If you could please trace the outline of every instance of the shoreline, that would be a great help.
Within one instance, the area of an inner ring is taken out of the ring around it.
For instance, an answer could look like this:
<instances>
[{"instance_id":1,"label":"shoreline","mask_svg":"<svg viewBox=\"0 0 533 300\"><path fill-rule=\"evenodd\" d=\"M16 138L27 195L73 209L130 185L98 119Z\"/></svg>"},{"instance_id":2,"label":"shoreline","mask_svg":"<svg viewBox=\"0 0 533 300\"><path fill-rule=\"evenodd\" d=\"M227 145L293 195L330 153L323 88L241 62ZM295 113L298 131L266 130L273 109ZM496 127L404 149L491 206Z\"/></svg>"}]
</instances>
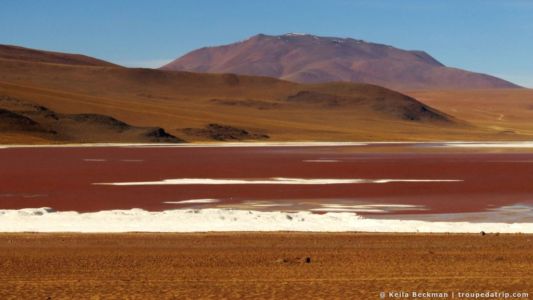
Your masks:
<instances>
[{"instance_id":1,"label":"shoreline","mask_svg":"<svg viewBox=\"0 0 533 300\"><path fill-rule=\"evenodd\" d=\"M457 149L464 149L476 144L447 144L441 149L439 143L393 147L379 142L376 147L356 147L290 148L218 148L165 147L148 149L138 148L51 148L2 150L2 165L5 173L1 180L9 189L0 193L0 231L11 232L199 232L222 231L383 232L510 232L533 233L533 211L529 197L533 191L530 184L532 155L527 151L477 151L473 153L446 153L449 145ZM390 153L373 151L391 148L407 151L432 148L433 144L439 153ZM411 219L400 214L420 215L420 219ZM533 147L532 142L511 145ZM374 152L363 153L358 149L369 149ZM502 147L500 143L487 145Z\"/></svg>"},{"instance_id":2,"label":"shoreline","mask_svg":"<svg viewBox=\"0 0 533 300\"><path fill-rule=\"evenodd\" d=\"M478 141L468 140L436 140L434 141L341 141L281 141L261 142L251 141L229 142L196 142L174 143L74 143L42 144L0 144L0 149L21 148L56 148L97 147L183 147L199 148L206 147L303 147L351 146L393 145L407 145L411 144L416 145L435 144L439 147L461 147L484 148L489 147L499 148L497 147L511 148L515 147L522 148L533 148L533 140L482 140Z\"/></svg>"},{"instance_id":3,"label":"shoreline","mask_svg":"<svg viewBox=\"0 0 533 300\"><path fill-rule=\"evenodd\" d=\"M430 221L391 219L378 219L366 218L352 212L330 212L322 214L318 214L307 211L292 212L221 209L208 208L204 209L180 209L151 212L140 209L116 210L82 213L71 211L56 212L49 208L39 208L35 209L0 210L0 232L6 232L113 233L144 232L159 233L244 232L325 232L333 233L338 232L422 233L510 233L533 234L533 223L474 222L456 221Z\"/></svg>"},{"instance_id":4,"label":"shoreline","mask_svg":"<svg viewBox=\"0 0 533 300\"><path fill-rule=\"evenodd\" d=\"M42 239L48 239L81 238L86 240L96 238L111 238L116 237L122 239L130 239L132 240L146 238L154 239L163 238L173 239L186 238L218 237L245 238L258 238L279 237L288 238L292 237L303 238L311 238L315 237L333 239L341 237L364 238L446 238L451 239L455 237L461 238L486 239L502 237L507 238L514 238L525 239L526 242L533 244L533 234L527 233L492 233L488 232L482 233L452 232L352 232L288 231L227 231L195 232L137 232L0 232L0 242L4 242L0 247L6 246L5 239L20 238L31 242L31 238Z\"/></svg>"}]
</instances>

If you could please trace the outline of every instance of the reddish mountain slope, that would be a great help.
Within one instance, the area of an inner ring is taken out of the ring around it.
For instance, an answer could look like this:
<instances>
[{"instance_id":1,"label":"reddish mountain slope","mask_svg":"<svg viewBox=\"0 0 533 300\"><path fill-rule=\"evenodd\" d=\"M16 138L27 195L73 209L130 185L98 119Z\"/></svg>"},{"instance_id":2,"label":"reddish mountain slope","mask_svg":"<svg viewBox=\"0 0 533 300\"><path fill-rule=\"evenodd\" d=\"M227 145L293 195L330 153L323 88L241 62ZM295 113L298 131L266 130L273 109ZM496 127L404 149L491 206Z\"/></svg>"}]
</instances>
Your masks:
<instances>
[{"instance_id":1,"label":"reddish mountain slope","mask_svg":"<svg viewBox=\"0 0 533 300\"><path fill-rule=\"evenodd\" d=\"M453 88L516 88L514 84L492 76L447 67L423 51L407 51L390 46L366 42L349 38L320 37L311 35L291 34L276 36L259 34L241 42L223 46L202 48L189 53L162 67L161 69L213 73L231 73L274 77L304 83L315 83L337 81L362 82L400 89Z\"/></svg>"}]
</instances>

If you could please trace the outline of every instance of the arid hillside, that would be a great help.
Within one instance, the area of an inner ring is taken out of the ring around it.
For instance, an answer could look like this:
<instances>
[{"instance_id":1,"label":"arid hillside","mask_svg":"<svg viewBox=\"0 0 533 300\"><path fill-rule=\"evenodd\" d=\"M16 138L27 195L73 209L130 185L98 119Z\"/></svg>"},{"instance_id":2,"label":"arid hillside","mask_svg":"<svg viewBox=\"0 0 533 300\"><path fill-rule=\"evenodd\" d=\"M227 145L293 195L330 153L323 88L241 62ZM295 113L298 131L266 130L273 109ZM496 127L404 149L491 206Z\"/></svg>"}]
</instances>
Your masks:
<instances>
[{"instance_id":1,"label":"arid hillside","mask_svg":"<svg viewBox=\"0 0 533 300\"><path fill-rule=\"evenodd\" d=\"M91 119L91 130L83 117L84 130L71 131L64 122L47 123L33 115L15 110L5 105L0 107L11 121L0 130L0 143L34 143L65 142L65 136L69 136L67 142L100 141L135 141L135 138L121 139L106 126L96 126L95 122L128 124L133 136L158 128L179 140L192 141L264 140L285 141L425 140L504 139L524 139L528 137L500 131L489 126L473 126L469 120L458 119L450 114L444 113L403 94L374 85L349 83L301 84L265 77L244 76L229 74L206 74L144 69L134 69L112 66L94 66L39 62L32 59L0 59L0 98L40 107L72 121L72 115L98 116ZM36 127L59 132L55 136L35 134ZM31 119L35 124L28 127L20 126L31 121L22 118ZM148 142L145 137L136 141Z\"/></svg>"},{"instance_id":2,"label":"arid hillside","mask_svg":"<svg viewBox=\"0 0 533 300\"><path fill-rule=\"evenodd\" d=\"M163 70L171 70L213 73L233 73L237 74L266 76L304 83L318 83L339 81L375 84L395 89L439 89L516 88L517 86L509 82L489 75L471 72L446 66L425 52L404 50L387 45L373 43L349 38L323 37L306 34L288 34L277 36L260 34L243 41L223 46L205 47L191 52L162 67Z\"/></svg>"},{"instance_id":3,"label":"arid hillside","mask_svg":"<svg viewBox=\"0 0 533 300\"><path fill-rule=\"evenodd\" d=\"M435 108L464 120L468 120L477 126L496 130L508 135L518 134L533 136L533 89L490 89L488 90L437 90L415 91L408 92L408 94Z\"/></svg>"},{"instance_id":4,"label":"arid hillside","mask_svg":"<svg viewBox=\"0 0 533 300\"><path fill-rule=\"evenodd\" d=\"M4 59L28 61L48 63L75 65L98 66L119 66L108 62L84 55L64 53L31 49L17 46L7 45L0 45L0 59Z\"/></svg>"}]
</instances>

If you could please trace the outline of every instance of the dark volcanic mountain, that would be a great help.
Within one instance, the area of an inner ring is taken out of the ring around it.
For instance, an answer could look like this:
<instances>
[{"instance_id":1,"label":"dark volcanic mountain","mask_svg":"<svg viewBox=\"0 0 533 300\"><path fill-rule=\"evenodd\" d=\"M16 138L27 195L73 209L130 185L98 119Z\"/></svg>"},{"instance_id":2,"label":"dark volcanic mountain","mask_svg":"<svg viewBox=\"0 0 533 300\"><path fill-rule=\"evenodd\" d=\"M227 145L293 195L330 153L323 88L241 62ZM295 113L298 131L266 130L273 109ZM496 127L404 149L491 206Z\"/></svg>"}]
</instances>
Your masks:
<instances>
[{"instance_id":1,"label":"dark volcanic mountain","mask_svg":"<svg viewBox=\"0 0 533 300\"><path fill-rule=\"evenodd\" d=\"M28 136L27 140L39 139L57 143L78 142L142 142L149 143L166 142L171 143L181 142L183 141L165 132L162 128L154 127L136 127L106 115L90 113L76 114L62 114L51 110L46 107L27 101L0 95L0 134L15 134Z\"/></svg>"},{"instance_id":2,"label":"dark volcanic mountain","mask_svg":"<svg viewBox=\"0 0 533 300\"><path fill-rule=\"evenodd\" d=\"M496 88L514 88L519 87L510 82L488 75L447 67L423 51L408 51L381 44L377 44L349 38L321 37L304 34L289 34L274 36L259 34L241 42L223 46L202 48L189 53L162 67L163 70L186 71L214 73L231 73L274 77L302 83L316 83L336 81L361 82L375 84L398 89L428 89L439 88L443 89Z\"/></svg>"}]
</instances>

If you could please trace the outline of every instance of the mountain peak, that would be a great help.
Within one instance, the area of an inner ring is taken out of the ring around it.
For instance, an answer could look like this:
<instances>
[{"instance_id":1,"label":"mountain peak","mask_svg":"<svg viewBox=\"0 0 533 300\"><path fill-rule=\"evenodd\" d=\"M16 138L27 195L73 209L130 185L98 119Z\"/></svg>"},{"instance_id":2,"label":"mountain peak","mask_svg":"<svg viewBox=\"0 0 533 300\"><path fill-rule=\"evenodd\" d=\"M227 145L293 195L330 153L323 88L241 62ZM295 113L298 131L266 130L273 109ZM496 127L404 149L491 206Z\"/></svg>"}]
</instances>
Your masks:
<instances>
[{"instance_id":1,"label":"mountain peak","mask_svg":"<svg viewBox=\"0 0 533 300\"><path fill-rule=\"evenodd\" d=\"M244 41L223 46L204 48L189 53L162 67L161 69L213 73L231 73L274 77L297 82L310 83L341 81L369 83L399 89L458 88L509 88L518 87L511 83L492 76L447 67L426 52L417 50L409 51L382 44L368 42L351 38L325 37L304 33L287 33L280 35L257 34Z\"/></svg>"},{"instance_id":2,"label":"mountain peak","mask_svg":"<svg viewBox=\"0 0 533 300\"><path fill-rule=\"evenodd\" d=\"M305 36L310 34L303 33L299 33L292 32L284 34L284 36Z\"/></svg>"}]
</instances>

